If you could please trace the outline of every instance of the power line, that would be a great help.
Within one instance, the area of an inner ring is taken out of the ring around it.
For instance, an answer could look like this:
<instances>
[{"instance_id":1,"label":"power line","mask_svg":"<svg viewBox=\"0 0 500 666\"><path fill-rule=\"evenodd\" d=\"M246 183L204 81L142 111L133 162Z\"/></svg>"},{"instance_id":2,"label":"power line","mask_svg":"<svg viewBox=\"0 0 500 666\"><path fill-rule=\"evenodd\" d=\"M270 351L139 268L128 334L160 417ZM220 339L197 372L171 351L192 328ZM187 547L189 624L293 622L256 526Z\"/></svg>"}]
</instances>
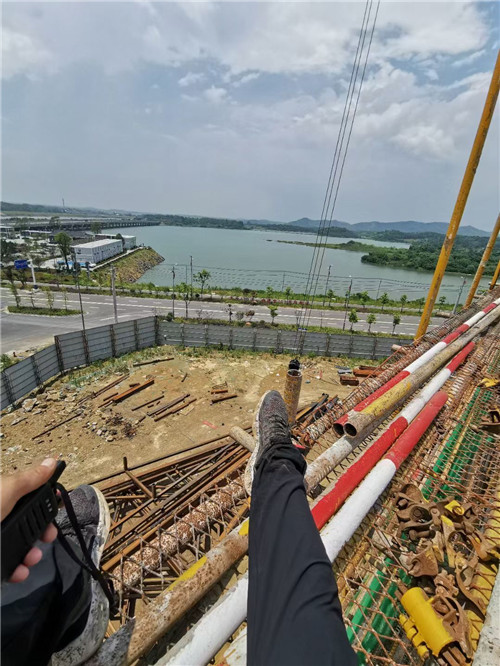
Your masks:
<instances>
[{"instance_id":1,"label":"power line","mask_svg":"<svg viewBox=\"0 0 500 666\"><path fill-rule=\"evenodd\" d=\"M369 26L374 0L367 0L366 4L351 75L351 79L344 107L344 111L339 129L334 155L323 206L322 217L318 230L316 244L313 252L307 285L307 304L297 328L296 341L296 346L299 351L303 342L304 333L311 317L311 304L316 294L329 232L337 199L353 128L373 37L380 4L380 0L376 4L376 8L371 28ZM366 40L368 33L370 33L358 89L356 95L356 88ZM351 110L354 97L356 101L351 115ZM347 138L344 149L344 141L347 133Z\"/></svg>"}]
</instances>

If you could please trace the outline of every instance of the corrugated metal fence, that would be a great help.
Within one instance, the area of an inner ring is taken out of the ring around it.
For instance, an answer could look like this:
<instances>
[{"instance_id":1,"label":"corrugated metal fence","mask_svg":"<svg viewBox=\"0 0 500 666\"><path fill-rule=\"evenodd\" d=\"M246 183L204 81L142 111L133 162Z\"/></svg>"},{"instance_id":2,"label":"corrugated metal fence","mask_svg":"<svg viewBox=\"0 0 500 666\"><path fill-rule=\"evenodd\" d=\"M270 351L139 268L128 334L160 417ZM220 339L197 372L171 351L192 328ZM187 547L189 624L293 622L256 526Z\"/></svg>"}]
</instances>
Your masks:
<instances>
[{"instance_id":1,"label":"corrugated metal fence","mask_svg":"<svg viewBox=\"0 0 500 666\"><path fill-rule=\"evenodd\" d=\"M181 324L162 320L157 316L143 318L89 329L56 336L52 345L8 368L1 373L1 410L9 406L58 374L74 368L159 344L179 345L190 347L213 346L257 351L294 352L297 337L294 331L285 331L271 328L231 327L223 325ZM346 335L309 332L305 336L303 354L311 353L319 355L380 359L389 356L393 344L408 344L410 340L393 337L386 338L364 335Z\"/></svg>"}]
</instances>

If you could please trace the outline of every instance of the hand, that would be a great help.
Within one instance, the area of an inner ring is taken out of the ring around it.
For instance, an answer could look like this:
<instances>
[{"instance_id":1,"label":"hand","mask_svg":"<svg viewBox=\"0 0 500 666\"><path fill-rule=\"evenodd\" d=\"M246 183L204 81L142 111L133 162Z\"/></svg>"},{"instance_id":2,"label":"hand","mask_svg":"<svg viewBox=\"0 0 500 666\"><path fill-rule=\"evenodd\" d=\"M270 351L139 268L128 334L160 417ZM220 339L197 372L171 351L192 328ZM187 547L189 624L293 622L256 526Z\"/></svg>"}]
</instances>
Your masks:
<instances>
[{"instance_id":1,"label":"hand","mask_svg":"<svg viewBox=\"0 0 500 666\"><path fill-rule=\"evenodd\" d=\"M56 459L48 458L39 465L29 470L6 476L1 479L0 492L0 518L1 522L11 512L19 499L30 492L40 487L50 479L56 467ZM29 568L37 564L42 559L42 551L36 545L27 554L22 563L14 571L8 582L23 582L29 575ZM54 524L50 524L42 536L42 541L49 543L55 540L57 534L57 530Z\"/></svg>"}]
</instances>

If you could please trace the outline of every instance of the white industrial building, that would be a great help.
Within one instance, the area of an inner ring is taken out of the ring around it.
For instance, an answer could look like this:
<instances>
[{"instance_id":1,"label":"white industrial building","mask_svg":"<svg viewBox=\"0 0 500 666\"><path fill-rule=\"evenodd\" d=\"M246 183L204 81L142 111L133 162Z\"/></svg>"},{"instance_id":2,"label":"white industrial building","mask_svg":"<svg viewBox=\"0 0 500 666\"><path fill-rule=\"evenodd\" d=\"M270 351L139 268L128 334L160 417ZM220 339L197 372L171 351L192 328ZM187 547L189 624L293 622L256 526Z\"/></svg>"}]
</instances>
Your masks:
<instances>
[{"instance_id":1,"label":"white industrial building","mask_svg":"<svg viewBox=\"0 0 500 666\"><path fill-rule=\"evenodd\" d=\"M122 245L122 241L119 239L103 239L73 246L76 261L82 263L89 262L92 264L96 264L119 254L123 252Z\"/></svg>"},{"instance_id":2,"label":"white industrial building","mask_svg":"<svg viewBox=\"0 0 500 666\"><path fill-rule=\"evenodd\" d=\"M135 248L137 244L136 236L130 235L122 235L123 243L124 250L129 250ZM111 234L99 233L101 234L96 234L95 238L99 240L102 239L117 239L117 234Z\"/></svg>"}]
</instances>

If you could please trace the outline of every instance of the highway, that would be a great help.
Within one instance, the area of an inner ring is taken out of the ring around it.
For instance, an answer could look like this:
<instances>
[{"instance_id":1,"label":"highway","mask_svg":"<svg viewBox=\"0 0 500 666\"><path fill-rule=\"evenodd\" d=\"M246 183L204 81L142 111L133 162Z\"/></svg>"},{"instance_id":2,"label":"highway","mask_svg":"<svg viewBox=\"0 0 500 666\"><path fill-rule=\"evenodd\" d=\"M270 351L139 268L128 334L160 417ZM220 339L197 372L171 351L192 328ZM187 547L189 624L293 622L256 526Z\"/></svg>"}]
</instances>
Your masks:
<instances>
[{"instance_id":1,"label":"highway","mask_svg":"<svg viewBox=\"0 0 500 666\"><path fill-rule=\"evenodd\" d=\"M0 324L2 353L25 350L51 343L54 335L82 329L81 315L63 316L54 316L11 314L6 312L7 305L15 303L14 299L8 288L0 288L1 306ZM129 297L118 297L118 321L124 321L156 314L164 315L172 311L172 301L168 299ZM108 324L114 321L112 296L93 294L82 294L85 324L88 328ZM228 321L228 304L207 301L194 301L189 304L189 317L195 319L208 318ZM342 328L344 321L344 312L340 311L312 310L308 325ZM253 306L232 304L233 318L237 312L256 311L252 321L272 321L267 306L259 305ZM413 335L417 329L419 316L403 315L395 334ZM280 305L274 323L297 324L297 309ZM371 326L372 332L392 333L392 315L378 313L376 323ZM355 330L368 331L367 314L358 310L359 321L354 326ZM79 302L77 293L68 293L68 309L79 309ZM176 316L185 316L184 301L176 300L174 305ZM36 293L35 304L41 307L47 307L47 301L44 293ZM61 294L54 292L54 307L64 308L64 302ZM23 305L32 305L27 292L19 290ZM433 318L431 326L441 322L442 318ZM346 331L351 326L346 320Z\"/></svg>"}]
</instances>

